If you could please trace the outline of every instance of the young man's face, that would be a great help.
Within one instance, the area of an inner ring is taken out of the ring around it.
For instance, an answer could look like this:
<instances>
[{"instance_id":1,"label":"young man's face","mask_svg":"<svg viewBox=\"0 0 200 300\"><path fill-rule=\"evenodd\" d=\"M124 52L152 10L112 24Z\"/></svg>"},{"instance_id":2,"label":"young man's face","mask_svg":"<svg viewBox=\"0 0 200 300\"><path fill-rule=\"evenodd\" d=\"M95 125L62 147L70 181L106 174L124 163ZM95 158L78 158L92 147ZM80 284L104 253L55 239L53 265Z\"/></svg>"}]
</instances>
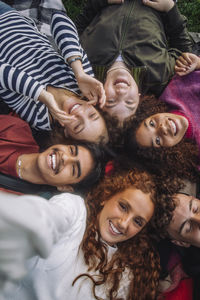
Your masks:
<instances>
[{"instance_id":1,"label":"young man's face","mask_svg":"<svg viewBox=\"0 0 200 300\"><path fill-rule=\"evenodd\" d=\"M177 206L174 212L172 221L170 223L167 229L170 236L174 241L178 245L186 247L192 245L200 248L200 200L191 196L183 194L177 194L176 197L177 202Z\"/></svg>"},{"instance_id":2,"label":"young man's face","mask_svg":"<svg viewBox=\"0 0 200 300\"><path fill-rule=\"evenodd\" d=\"M106 95L106 103L103 108L109 115L117 117L121 124L123 124L124 120L135 114L137 108L139 103L139 98L138 87L135 81L129 72L123 69L114 70L107 74L107 77L104 86L105 91Z\"/></svg>"},{"instance_id":3,"label":"young man's face","mask_svg":"<svg viewBox=\"0 0 200 300\"><path fill-rule=\"evenodd\" d=\"M94 160L89 150L83 146L73 145L62 145L61 144L52 146L45 151L39 154L37 162L38 172L40 178L43 182L45 184L56 186L60 186L74 184L79 182L87 176L92 170L94 166Z\"/></svg>"}]
</instances>

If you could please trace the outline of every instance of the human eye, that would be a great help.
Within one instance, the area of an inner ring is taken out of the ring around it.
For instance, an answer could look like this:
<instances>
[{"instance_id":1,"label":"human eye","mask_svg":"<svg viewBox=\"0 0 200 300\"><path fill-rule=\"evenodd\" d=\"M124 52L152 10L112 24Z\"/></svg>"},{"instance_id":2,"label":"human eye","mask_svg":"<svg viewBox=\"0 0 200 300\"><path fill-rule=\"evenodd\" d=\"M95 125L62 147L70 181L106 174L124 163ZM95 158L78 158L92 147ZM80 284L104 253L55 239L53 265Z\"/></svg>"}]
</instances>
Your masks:
<instances>
[{"instance_id":1,"label":"human eye","mask_svg":"<svg viewBox=\"0 0 200 300\"><path fill-rule=\"evenodd\" d=\"M90 119L92 119L96 118L97 114L95 113L91 113L89 116Z\"/></svg>"},{"instance_id":2,"label":"human eye","mask_svg":"<svg viewBox=\"0 0 200 300\"><path fill-rule=\"evenodd\" d=\"M151 127L155 127L155 125L152 119L151 121L150 119L149 124Z\"/></svg>"},{"instance_id":3,"label":"human eye","mask_svg":"<svg viewBox=\"0 0 200 300\"><path fill-rule=\"evenodd\" d=\"M185 226L184 230L186 234L190 233L192 230L192 223L190 222L188 222Z\"/></svg>"},{"instance_id":4,"label":"human eye","mask_svg":"<svg viewBox=\"0 0 200 300\"><path fill-rule=\"evenodd\" d=\"M127 211L126 205L122 202L119 202L120 209L124 211Z\"/></svg>"},{"instance_id":5,"label":"human eye","mask_svg":"<svg viewBox=\"0 0 200 300\"><path fill-rule=\"evenodd\" d=\"M160 145L160 137L156 137L155 141L157 145L161 146Z\"/></svg>"},{"instance_id":6,"label":"human eye","mask_svg":"<svg viewBox=\"0 0 200 300\"><path fill-rule=\"evenodd\" d=\"M141 227L143 227L143 222L141 218L139 217L137 217L133 219L134 224L136 224L136 226Z\"/></svg>"},{"instance_id":7,"label":"human eye","mask_svg":"<svg viewBox=\"0 0 200 300\"><path fill-rule=\"evenodd\" d=\"M78 150L76 145L70 145L70 154L73 156L77 156L77 154Z\"/></svg>"}]
</instances>

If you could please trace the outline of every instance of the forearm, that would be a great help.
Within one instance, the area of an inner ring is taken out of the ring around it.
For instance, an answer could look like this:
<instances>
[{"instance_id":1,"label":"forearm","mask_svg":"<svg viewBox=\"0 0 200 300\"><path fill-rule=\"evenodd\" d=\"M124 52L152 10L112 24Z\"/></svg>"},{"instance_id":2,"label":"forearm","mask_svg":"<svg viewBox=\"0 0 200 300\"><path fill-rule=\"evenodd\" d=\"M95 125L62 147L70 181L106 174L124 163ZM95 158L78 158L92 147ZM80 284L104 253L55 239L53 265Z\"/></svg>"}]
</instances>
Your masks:
<instances>
[{"instance_id":1,"label":"forearm","mask_svg":"<svg viewBox=\"0 0 200 300\"><path fill-rule=\"evenodd\" d=\"M66 15L62 13L56 13L52 15L51 30L54 39L57 46L61 52L62 57L63 57L66 63L68 59L73 56L80 56L82 59L82 49L80 45L78 34L78 33L74 24L70 18Z\"/></svg>"},{"instance_id":2,"label":"forearm","mask_svg":"<svg viewBox=\"0 0 200 300\"><path fill-rule=\"evenodd\" d=\"M0 88L2 89L9 90L36 100L37 100L41 91L44 87L37 81L26 73L16 68L15 68L8 64L0 62Z\"/></svg>"},{"instance_id":3,"label":"forearm","mask_svg":"<svg viewBox=\"0 0 200 300\"><path fill-rule=\"evenodd\" d=\"M169 47L171 48L175 48L181 51L182 52L190 52L192 47L193 43L189 35L187 28L187 20L185 16L181 15L176 4L175 3L174 7L165 14L164 15L164 24L167 37L169 41Z\"/></svg>"},{"instance_id":4,"label":"forearm","mask_svg":"<svg viewBox=\"0 0 200 300\"><path fill-rule=\"evenodd\" d=\"M80 14L76 17L75 22L79 35L81 35L85 29L90 23L96 15L100 12L102 8L108 5L108 4L107 0L88 0L85 6Z\"/></svg>"}]
</instances>

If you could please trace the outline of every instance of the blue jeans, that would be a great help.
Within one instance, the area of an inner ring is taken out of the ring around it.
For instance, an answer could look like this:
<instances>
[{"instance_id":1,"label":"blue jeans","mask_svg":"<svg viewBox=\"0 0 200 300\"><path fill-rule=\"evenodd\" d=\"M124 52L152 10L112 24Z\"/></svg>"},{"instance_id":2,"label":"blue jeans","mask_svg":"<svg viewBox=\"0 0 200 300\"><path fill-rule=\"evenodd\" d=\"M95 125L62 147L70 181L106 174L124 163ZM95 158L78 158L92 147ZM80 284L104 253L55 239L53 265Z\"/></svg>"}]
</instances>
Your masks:
<instances>
[{"instance_id":1,"label":"blue jeans","mask_svg":"<svg viewBox=\"0 0 200 300\"><path fill-rule=\"evenodd\" d=\"M5 3L1 1L0 2L0 15L4 13L9 11L14 10L14 9Z\"/></svg>"}]
</instances>

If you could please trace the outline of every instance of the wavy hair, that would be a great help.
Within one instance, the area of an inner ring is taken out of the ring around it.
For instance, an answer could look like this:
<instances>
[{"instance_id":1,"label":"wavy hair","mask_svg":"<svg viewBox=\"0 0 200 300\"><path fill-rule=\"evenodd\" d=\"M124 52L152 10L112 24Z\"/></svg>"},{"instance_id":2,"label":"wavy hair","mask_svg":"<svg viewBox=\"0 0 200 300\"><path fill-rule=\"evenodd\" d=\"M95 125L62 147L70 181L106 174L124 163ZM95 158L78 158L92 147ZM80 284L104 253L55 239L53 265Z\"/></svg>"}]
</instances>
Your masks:
<instances>
[{"instance_id":1,"label":"wavy hair","mask_svg":"<svg viewBox=\"0 0 200 300\"><path fill-rule=\"evenodd\" d=\"M141 300L146 299L155 299L158 285L160 268L159 257L148 235L146 233L146 226L140 233L128 240L117 244L118 248L110 261L108 261L107 252L107 247L102 243L100 233L98 229L98 216L102 208L101 203L109 200L114 195L130 187L134 187L141 190L145 193L150 193L151 200L155 203L155 184L152 178L148 173L134 169L133 171L117 173L111 176L106 176L98 185L98 186L89 193L86 199L86 203L88 211L87 224L83 240L81 246L84 255L84 259L89 271L99 271L99 277L96 279L87 273L81 274L75 279L73 285L82 275L90 278L93 284L93 292L95 299L99 299L96 294L95 289L98 285L107 284L108 289L109 299L113 300L120 299L117 296L120 285L120 281L125 270L129 271L130 284L127 299Z\"/></svg>"},{"instance_id":2,"label":"wavy hair","mask_svg":"<svg viewBox=\"0 0 200 300\"><path fill-rule=\"evenodd\" d=\"M148 166L154 173L160 174L163 172L167 172L171 176L177 176L181 178L185 177L193 181L196 176L198 176L197 166L199 162L198 152L199 153L197 144L194 141L184 138L176 145L172 147L163 148L144 147L138 144L136 140L136 134L137 130L142 122L147 118L152 115L169 111L169 107L163 102L157 99L153 96L145 96L142 100L140 105L136 113L135 118L127 122L125 126L126 127L125 136L125 143L124 147L130 159L137 159Z\"/></svg>"}]
</instances>

